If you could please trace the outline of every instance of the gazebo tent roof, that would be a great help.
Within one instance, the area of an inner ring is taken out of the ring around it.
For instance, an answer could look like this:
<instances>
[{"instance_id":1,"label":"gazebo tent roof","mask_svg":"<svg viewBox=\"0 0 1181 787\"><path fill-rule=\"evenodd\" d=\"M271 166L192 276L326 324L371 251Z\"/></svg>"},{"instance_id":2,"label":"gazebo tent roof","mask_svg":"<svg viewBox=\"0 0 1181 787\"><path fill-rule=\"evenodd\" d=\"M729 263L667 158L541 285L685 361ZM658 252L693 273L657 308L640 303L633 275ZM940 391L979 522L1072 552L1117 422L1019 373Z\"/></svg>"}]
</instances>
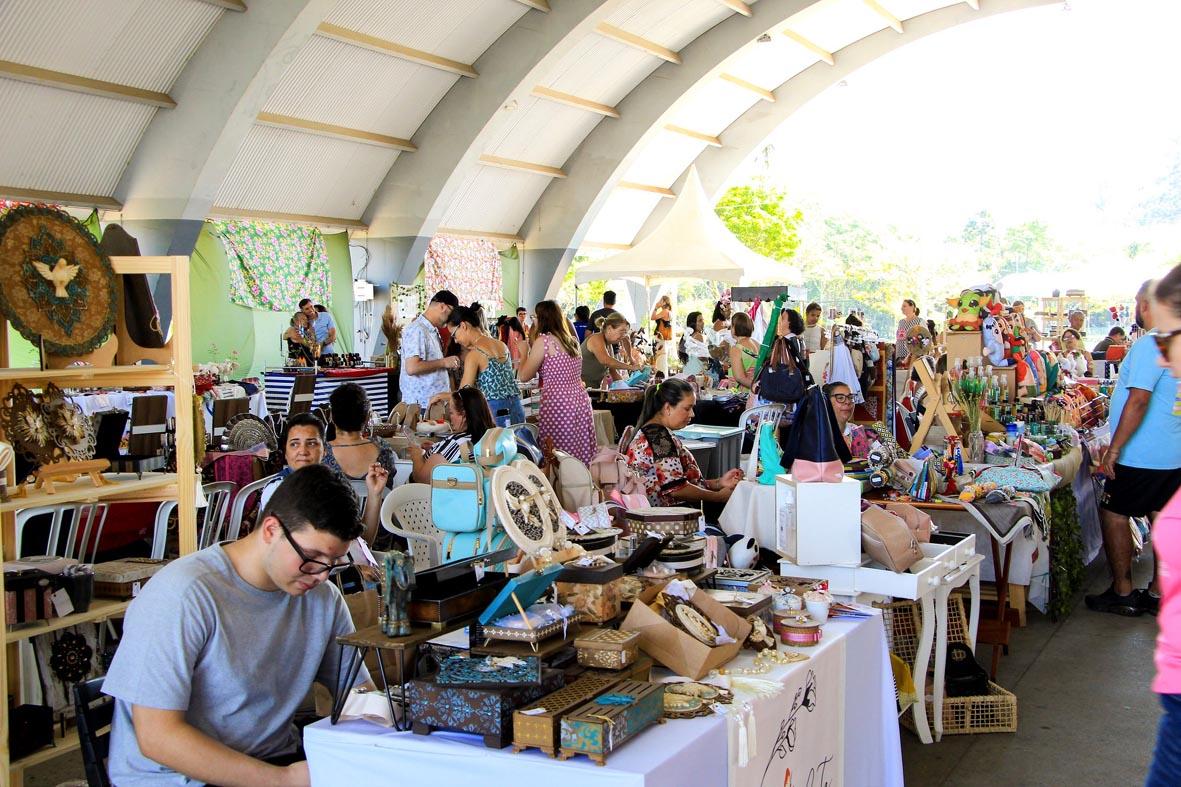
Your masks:
<instances>
[{"instance_id":1,"label":"gazebo tent roof","mask_svg":"<svg viewBox=\"0 0 1181 787\"><path fill-rule=\"evenodd\" d=\"M633 248L619 254L580 267L574 276L577 283L615 279L634 279L650 284L654 281L683 278L699 278L736 284L749 279L775 278L779 283L798 283L798 274L782 264L751 251L730 232L714 212L695 169L691 167L681 191L662 223L647 237Z\"/></svg>"}]
</instances>

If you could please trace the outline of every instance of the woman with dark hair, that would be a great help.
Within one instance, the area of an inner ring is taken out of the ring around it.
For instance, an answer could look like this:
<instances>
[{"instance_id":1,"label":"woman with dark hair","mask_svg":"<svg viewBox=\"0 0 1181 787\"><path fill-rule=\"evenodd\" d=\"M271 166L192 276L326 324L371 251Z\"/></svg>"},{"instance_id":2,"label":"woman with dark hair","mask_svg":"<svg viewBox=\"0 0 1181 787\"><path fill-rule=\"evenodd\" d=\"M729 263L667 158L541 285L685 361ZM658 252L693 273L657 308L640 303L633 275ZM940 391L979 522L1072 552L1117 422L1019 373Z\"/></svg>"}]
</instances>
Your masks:
<instances>
[{"instance_id":1,"label":"woman with dark hair","mask_svg":"<svg viewBox=\"0 0 1181 787\"><path fill-rule=\"evenodd\" d=\"M373 437L366 437L361 433L370 420L371 408L367 393L360 385L351 382L342 384L333 391L329 398L330 411L335 432L334 438L325 444L322 463L340 472L351 481L365 480L369 474L379 468L386 473L385 488L391 488L395 472L395 456L390 446L383 440Z\"/></svg>"},{"instance_id":2,"label":"woman with dark hair","mask_svg":"<svg viewBox=\"0 0 1181 787\"><path fill-rule=\"evenodd\" d=\"M582 360L579 347L567 321L554 300L538 302L535 311L538 338L517 371L519 380L528 381L538 374L540 381L539 435L543 442L549 437L556 448L567 452L589 465L597 449L591 402L582 381Z\"/></svg>"},{"instance_id":3,"label":"woman with dark hair","mask_svg":"<svg viewBox=\"0 0 1181 787\"><path fill-rule=\"evenodd\" d=\"M895 358L897 363L901 365L906 363L910 356L907 340L912 328L919 326L925 327L924 322L919 316L919 309L913 299L904 299L900 307L903 317L898 323L896 331L896 337Z\"/></svg>"},{"instance_id":4,"label":"woman with dark hair","mask_svg":"<svg viewBox=\"0 0 1181 787\"><path fill-rule=\"evenodd\" d=\"M1073 329L1068 328L1063 331L1058 343L1060 349L1058 360L1060 371L1076 379L1080 377L1086 377L1091 374L1093 367L1092 359L1088 353L1081 349L1081 334Z\"/></svg>"},{"instance_id":5,"label":"woman with dark hair","mask_svg":"<svg viewBox=\"0 0 1181 787\"><path fill-rule=\"evenodd\" d=\"M706 372L710 360L709 349L705 339L704 332L705 324L703 314L699 311L693 311L688 315L684 331L679 342L678 351L678 356L683 365L682 373L686 375L698 375Z\"/></svg>"},{"instance_id":6,"label":"woman with dark hair","mask_svg":"<svg viewBox=\"0 0 1181 787\"><path fill-rule=\"evenodd\" d=\"M1159 628L1155 654L1156 675L1151 689L1159 695L1164 710L1147 782L1147 787L1181 784L1181 489L1172 496L1153 522L1152 537L1161 585L1161 596L1157 616ZM1133 345L1133 354L1141 342L1154 342L1159 364L1181 381L1181 277L1181 265L1177 265L1154 285L1148 307L1154 331ZM1156 439L1176 445L1178 429L1174 428L1171 435L1156 435ZM1181 423L1175 407L1172 412L1174 424Z\"/></svg>"},{"instance_id":7,"label":"woman with dark hair","mask_svg":"<svg viewBox=\"0 0 1181 787\"><path fill-rule=\"evenodd\" d=\"M507 347L501 342L487 335L483 328L479 315L475 310L461 306L454 309L449 318L454 341L467 350L460 387L476 385L487 399L497 425L502 426L524 423L525 418L516 377Z\"/></svg>"},{"instance_id":8,"label":"woman with dark hair","mask_svg":"<svg viewBox=\"0 0 1181 787\"><path fill-rule=\"evenodd\" d=\"M744 312L739 312L733 315L731 329L736 341L729 347L730 375L739 385L739 391L749 391L754 382L753 370L759 353L760 347L753 339L754 324L752 318Z\"/></svg>"},{"instance_id":9,"label":"woman with dark hair","mask_svg":"<svg viewBox=\"0 0 1181 787\"><path fill-rule=\"evenodd\" d=\"M715 504L719 512L742 477L741 469L732 469L718 479L704 479L696 460L673 433L689 425L694 413L695 396L692 386L684 380L672 378L647 388L635 436L627 447L627 461L643 480L649 502L654 506L671 506L698 502Z\"/></svg>"},{"instance_id":10,"label":"woman with dark hair","mask_svg":"<svg viewBox=\"0 0 1181 787\"><path fill-rule=\"evenodd\" d=\"M487 400L478 388L467 386L452 393L447 402L447 417L452 433L432 445L426 444L422 446L411 444L408 449L412 463L412 480L419 483L430 483L432 469L438 465L463 461L471 456L472 448L484 435L487 430L495 426Z\"/></svg>"},{"instance_id":11,"label":"woman with dark hair","mask_svg":"<svg viewBox=\"0 0 1181 787\"><path fill-rule=\"evenodd\" d=\"M731 307L721 300L717 300L711 316L712 325L712 329L715 335L721 334L730 330L731 311Z\"/></svg>"},{"instance_id":12,"label":"woman with dark hair","mask_svg":"<svg viewBox=\"0 0 1181 787\"><path fill-rule=\"evenodd\" d=\"M653 335L665 341L671 340L672 336L672 307L670 297L666 294L661 296L651 314L651 319L654 323Z\"/></svg>"},{"instance_id":13,"label":"woman with dark hair","mask_svg":"<svg viewBox=\"0 0 1181 787\"><path fill-rule=\"evenodd\" d=\"M809 369L808 355L803 338L806 327L805 320L797 310L788 308L781 310L776 330L777 335L786 339L792 361L799 367L804 377L805 385L810 386L814 382Z\"/></svg>"},{"instance_id":14,"label":"woman with dark hair","mask_svg":"<svg viewBox=\"0 0 1181 787\"><path fill-rule=\"evenodd\" d=\"M823 386L822 391L829 401L844 439L855 459L866 459L875 442L880 439L876 431L867 427L853 423L852 419L856 405L851 389L845 382L832 382Z\"/></svg>"},{"instance_id":15,"label":"woman with dark hair","mask_svg":"<svg viewBox=\"0 0 1181 787\"><path fill-rule=\"evenodd\" d=\"M507 346L514 367L518 367L529 352L529 344L524 327L516 317L504 317L500 325L500 333L499 340Z\"/></svg>"}]
</instances>

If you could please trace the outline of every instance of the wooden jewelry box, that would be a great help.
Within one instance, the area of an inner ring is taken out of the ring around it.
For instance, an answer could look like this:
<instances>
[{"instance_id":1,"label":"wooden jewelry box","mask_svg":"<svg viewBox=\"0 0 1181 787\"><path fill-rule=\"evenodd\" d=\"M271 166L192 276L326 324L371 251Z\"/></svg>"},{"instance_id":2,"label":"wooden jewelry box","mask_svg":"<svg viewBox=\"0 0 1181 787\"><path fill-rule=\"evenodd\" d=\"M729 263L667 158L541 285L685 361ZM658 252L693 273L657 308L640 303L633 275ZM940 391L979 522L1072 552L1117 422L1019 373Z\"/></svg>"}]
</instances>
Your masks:
<instances>
[{"instance_id":1,"label":"wooden jewelry box","mask_svg":"<svg viewBox=\"0 0 1181 787\"><path fill-rule=\"evenodd\" d=\"M127 600L133 598L147 581L170 561L161 559L141 558L126 559L94 564L94 595L98 597L123 599Z\"/></svg>"},{"instance_id":2,"label":"wooden jewelry box","mask_svg":"<svg viewBox=\"0 0 1181 787\"><path fill-rule=\"evenodd\" d=\"M406 685L413 733L424 735L443 729L482 735L488 748L503 748L511 743L513 712L564 686L564 676L560 670L542 669L540 685L520 685L501 688L476 688L460 686L442 686L431 680L413 679Z\"/></svg>"},{"instance_id":3,"label":"wooden jewelry box","mask_svg":"<svg viewBox=\"0 0 1181 787\"><path fill-rule=\"evenodd\" d=\"M601 628L591 630L579 636L574 642L577 653L578 664L592 668L618 670L623 669L637 660L639 651L639 633Z\"/></svg>"},{"instance_id":4,"label":"wooden jewelry box","mask_svg":"<svg viewBox=\"0 0 1181 787\"><path fill-rule=\"evenodd\" d=\"M618 617L622 609L621 591L622 587L623 565L615 563L606 566L586 567L565 565L555 585L560 603L572 605L582 622L605 623Z\"/></svg>"},{"instance_id":5,"label":"wooden jewelry box","mask_svg":"<svg viewBox=\"0 0 1181 787\"><path fill-rule=\"evenodd\" d=\"M407 609L411 622L442 625L473 615L487 606L508 581L507 574L489 571L480 576L476 572L476 564L494 565L515 556L515 548L446 564L417 573Z\"/></svg>"},{"instance_id":6,"label":"wooden jewelry box","mask_svg":"<svg viewBox=\"0 0 1181 787\"><path fill-rule=\"evenodd\" d=\"M529 747L538 748L552 757L556 757L560 746L560 718L603 693L620 680L616 677L603 677L587 675L513 713L513 750L515 754ZM530 712L543 709L541 713Z\"/></svg>"},{"instance_id":7,"label":"wooden jewelry box","mask_svg":"<svg viewBox=\"0 0 1181 787\"><path fill-rule=\"evenodd\" d=\"M607 755L650 725L662 721L665 684L625 681L610 688L608 692L583 705L561 719L560 750L559 759L565 759L583 753L599 765L605 765Z\"/></svg>"},{"instance_id":8,"label":"wooden jewelry box","mask_svg":"<svg viewBox=\"0 0 1181 787\"><path fill-rule=\"evenodd\" d=\"M487 608L480 614L477 625L471 626L471 638L473 642L496 640L527 643L536 652L538 643L577 625L577 615L566 620L556 620L537 627L530 624L525 611L546 592L562 569L562 565L553 565L524 573L510 579ZM526 624L524 628L493 625L495 621L515 613L520 614Z\"/></svg>"}]
</instances>

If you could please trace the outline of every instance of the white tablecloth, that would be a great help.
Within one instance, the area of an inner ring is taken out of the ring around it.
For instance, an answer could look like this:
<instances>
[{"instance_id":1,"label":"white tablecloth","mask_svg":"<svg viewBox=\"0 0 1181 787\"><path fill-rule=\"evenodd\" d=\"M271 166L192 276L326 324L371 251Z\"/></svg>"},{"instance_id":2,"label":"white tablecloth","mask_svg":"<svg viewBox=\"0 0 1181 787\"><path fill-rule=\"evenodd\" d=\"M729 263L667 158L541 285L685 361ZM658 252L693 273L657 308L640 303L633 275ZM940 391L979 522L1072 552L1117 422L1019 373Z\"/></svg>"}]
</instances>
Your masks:
<instances>
[{"instance_id":1,"label":"white tablecloth","mask_svg":"<svg viewBox=\"0 0 1181 787\"><path fill-rule=\"evenodd\" d=\"M88 415L105 410L114 409L131 410L132 401L139 396L156 395L164 395L168 398L167 413L168 418L175 417L176 412L174 392L170 390L161 390L157 391L139 392L115 391L105 393L80 395L69 397L71 401L78 405L84 414ZM250 413L262 417L267 414L266 400L263 393L260 391L250 397L248 407ZM212 414L208 408L203 408L206 435L212 431Z\"/></svg>"},{"instance_id":2,"label":"white tablecloth","mask_svg":"<svg viewBox=\"0 0 1181 787\"><path fill-rule=\"evenodd\" d=\"M711 787L728 783L729 764L733 758L727 719L717 715L699 719L670 721L647 730L609 756L605 767L597 766L581 756L562 762L531 749L519 754L485 748L481 737L440 731L427 736L396 732L358 720L332 725L325 719L305 728L304 741L314 787L353 786L388 780L396 773L398 782L438 786L478 781L490 785L561 787L600 787L604 785L632 785L636 787ZM825 767L823 784L833 787L890 787L903 784L898 722L882 618L877 614L862 621L833 621L825 626L823 645L812 650L810 661L779 667L762 678L784 681L788 689L772 698L754 701L766 714L790 715L797 683L806 683L809 669L823 676L820 664L835 666L844 679L835 687L830 679L822 687L815 709L796 714L795 749L785 761L811 764L793 766L793 785L821 784L819 770L809 782L809 770L834 757ZM760 779L764 773L782 773L783 763L774 750L781 731L778 723L757 724L758 745L748 767L737 771L735 783L750 784L749 773ZM829 740L826 746L805 750L809 729L824 729L820 723L826 713L840 716L843 744ZM826 688L844 693L836 708L824 700ZM748 655L735 660L735 667L751 661Z\"/></svg>"},{"instance_id":3,"label":"white tablecloth","mask_svg":"<svg viewBox=\"0 0 1181 787\"><path fill-rule=\"evenodd\" d=\"M735 488L719 517L719 525L726 534L754 535L762 547L774 550L776 543L776 517L775 486L760 484L754 481L742 480Z\"/></svg>"}]
</instances>

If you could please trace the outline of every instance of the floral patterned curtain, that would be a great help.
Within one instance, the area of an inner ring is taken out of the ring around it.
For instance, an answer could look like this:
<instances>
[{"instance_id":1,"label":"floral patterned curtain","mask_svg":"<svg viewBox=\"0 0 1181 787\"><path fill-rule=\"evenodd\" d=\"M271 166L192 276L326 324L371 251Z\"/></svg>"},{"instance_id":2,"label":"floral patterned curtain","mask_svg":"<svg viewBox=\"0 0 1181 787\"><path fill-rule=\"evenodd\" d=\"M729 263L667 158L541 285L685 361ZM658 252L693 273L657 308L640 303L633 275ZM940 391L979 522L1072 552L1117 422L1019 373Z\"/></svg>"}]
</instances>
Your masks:
<instances>
[{"instance_id":1,"label":"floral patterned curtain","mask_svg":"<svg viewBox=\"0 0 1181 787\"><path fill-rule=\"evenodd\" d=\"M501 259L493 243L488 240L437 235L430 241L425 260L425 279L428 296L442 289L447 289L454 293L461 304L467 305L478 300L488 315L497 314L501 308L503 296L502 285Z\"/></svg>"},{"instance_id":2,"label":"floral patterned curtain","mask_svg":"<svg viewBox=\"0 0 1181 787\"><path fill-rule=\"evenodd\" d=\"M246 307L276 311L295 311L300 300L306 297L317 303L328 304L331 296L329 263L322 235L318 229L309 227L241 221L212 221L212 229L222 242L229 260L230 301Z\"/></svg>"}]
</instances>

